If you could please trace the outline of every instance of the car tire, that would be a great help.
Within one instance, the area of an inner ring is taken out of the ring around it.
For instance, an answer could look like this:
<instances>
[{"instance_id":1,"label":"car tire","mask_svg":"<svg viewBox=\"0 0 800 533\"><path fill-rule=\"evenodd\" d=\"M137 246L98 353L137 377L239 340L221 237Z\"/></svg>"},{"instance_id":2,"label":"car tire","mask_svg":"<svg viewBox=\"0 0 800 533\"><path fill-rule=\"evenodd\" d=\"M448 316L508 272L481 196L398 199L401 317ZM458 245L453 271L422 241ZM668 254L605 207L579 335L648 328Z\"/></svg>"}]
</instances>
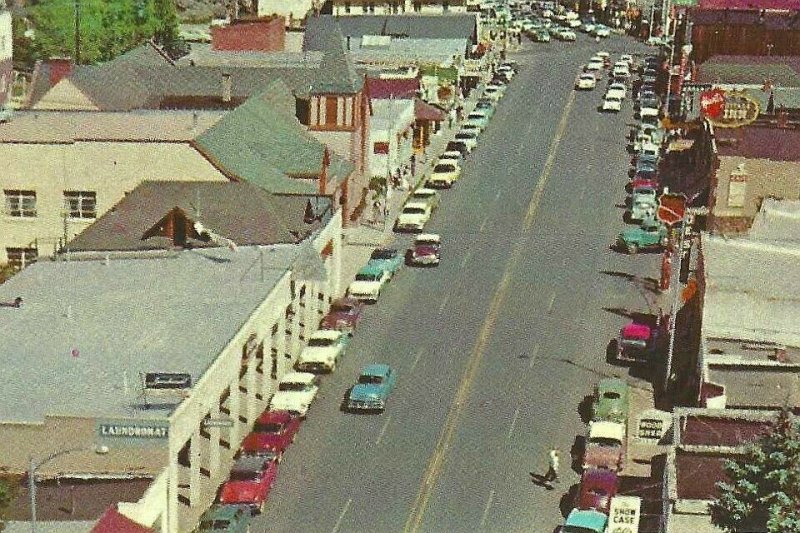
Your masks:
<instances>
[{"instance_id":1,"label":"car tire","mask_svg":"<svg viewBox=\"0 0 800 533\"><path fill-rule=\"evenodd\" d=\"M638 247L639 246L634 243L632 243L627 246L628 252L631 255L636 255L638 252Z\"/></svg>"}]
</instances>

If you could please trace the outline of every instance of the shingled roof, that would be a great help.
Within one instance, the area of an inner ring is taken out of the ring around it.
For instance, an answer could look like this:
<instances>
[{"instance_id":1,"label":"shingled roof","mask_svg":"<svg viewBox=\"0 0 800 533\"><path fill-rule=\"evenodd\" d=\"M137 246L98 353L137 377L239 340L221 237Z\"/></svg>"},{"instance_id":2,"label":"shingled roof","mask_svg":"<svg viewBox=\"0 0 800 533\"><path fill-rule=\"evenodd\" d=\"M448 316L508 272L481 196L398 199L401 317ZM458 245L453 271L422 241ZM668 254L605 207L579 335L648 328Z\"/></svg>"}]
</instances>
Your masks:
<instances>
[{"instance_id":1,"label":"shingled roof","mask_svg":"<svg viewBox=\"0 0 800 533\"><path fill-rule=\"evenodd\" d=\"M170 248L170 239L152 233L153 228L161 224L166 215L176 209L192 224L196 222L241 246L296 243L298 238L316 230L322 225L321 217L305 218L308 198L300 197L277 197L248 182L176 182L146 181L138 186L111 209L69 243L69 251L135 251ZM314 200L312 207L316 215L320 213L320 204L329 207L330 201L324 198ZM192 239L190 234L186 240L193 247L216 246L197 239Z\"/></svg>"},{"instance_id":2,"label":"shingled roof","mask_svg":"<svg viewBox=\"0 0 800 533\"><path fill-rule=\"evenodd\" d=\"M310 89L310 94L323 94L327 93L344 94L352 94L358 92L363 87L363 81L356 71L351 57L346 47L344 38L337 24L323 24L318 27L315 37L313 51L320 51L324 53L319 69Z\"/></svg>"},{"instance_id":3,"label":"shingled roof","mask_svg":"<svg viewBox=\"0 0 800 533\"><path fill-rule=\"evenodd\" d=\"M318 188L317 180L322 168L324 145L305 130L295 118L276 108L275 101L286 88L283 84L273 82L267 89L252 97L223 117L220 121L196 138L195 144L206 156L238 178L254 184L270 192L286 194L313 194ZM353 165L339 156L332 155L328 175L329 183L343 182L354 169ZM260 135L253 135L257 130L265 133Z\"/></svg>"}]
</instances>

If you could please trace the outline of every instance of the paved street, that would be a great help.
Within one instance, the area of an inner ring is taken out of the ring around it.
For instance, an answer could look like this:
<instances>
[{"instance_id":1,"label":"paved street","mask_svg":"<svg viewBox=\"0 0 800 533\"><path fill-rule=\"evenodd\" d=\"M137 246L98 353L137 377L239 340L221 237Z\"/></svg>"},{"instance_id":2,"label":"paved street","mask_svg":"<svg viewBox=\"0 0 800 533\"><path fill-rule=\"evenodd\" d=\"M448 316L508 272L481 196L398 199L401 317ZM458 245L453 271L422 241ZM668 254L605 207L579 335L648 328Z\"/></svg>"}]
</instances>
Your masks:
<instances>
[{"instance_id":1,"label":"paved street","mask_svg":"<svg viewBox=\"0 0 800 533\"><path fill-rule=\"evenodd\" d=\"M253 531L310 532L392 532L553 531L570 505L563 496L580 478L569 469L569 451L576 437L585 431L576 407L600 377L621 374L637 387L649 384L605 362L606 345L627 318L609 309L647 310L655 299L644 282L626 275L656 277L659 255L621 256L608 248L621 228L629 159L623 140L633 116L629 98L619 115L597 113L605 82L592 92L577 93L571 88L580 65L601 47L613 53L644 49L616 35L598 45L581 34L577 43L528 44L515 57L522 65L477 149L465 164L463 177L452 190L443 192L443 202L427 229L443 235L443 263L436 269L406 269L400 272L377 305L371 306L336 374L325 377L321 394L282 465L278 481L263 515L255 520ZM367 362L387 362L398 370L399 381L384 415L345 415L338 410L343 394ZM531 482L530 472L544 473L549 447L562 450L562 482L551 492ZM400 237L396 245L402 249L412 238Z\"/></svg>"}]
</instances>

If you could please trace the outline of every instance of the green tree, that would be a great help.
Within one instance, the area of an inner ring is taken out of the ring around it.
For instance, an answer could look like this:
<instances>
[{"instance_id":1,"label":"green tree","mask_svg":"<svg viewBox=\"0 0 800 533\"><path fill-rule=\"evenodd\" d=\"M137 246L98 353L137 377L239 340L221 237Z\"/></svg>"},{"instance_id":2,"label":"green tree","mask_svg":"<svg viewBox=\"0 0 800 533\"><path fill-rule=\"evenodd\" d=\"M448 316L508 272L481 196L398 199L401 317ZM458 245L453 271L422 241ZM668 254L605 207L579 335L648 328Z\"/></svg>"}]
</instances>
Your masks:
<instances>
[{"instance_id":1,"label":"green tree","mask_svg":"<svg viewBox=\"0 0 800 533\"><path fill-rule=\"evenodd\" d=\"M768 435L759 442L749 447L741 457L726 462L725 469L731 482L719 482L720 496L711 507L713 523L731 533L767 532L772 533L800 533L800 424L788 409L784 409Z\"/></svg>"}]
</instances>

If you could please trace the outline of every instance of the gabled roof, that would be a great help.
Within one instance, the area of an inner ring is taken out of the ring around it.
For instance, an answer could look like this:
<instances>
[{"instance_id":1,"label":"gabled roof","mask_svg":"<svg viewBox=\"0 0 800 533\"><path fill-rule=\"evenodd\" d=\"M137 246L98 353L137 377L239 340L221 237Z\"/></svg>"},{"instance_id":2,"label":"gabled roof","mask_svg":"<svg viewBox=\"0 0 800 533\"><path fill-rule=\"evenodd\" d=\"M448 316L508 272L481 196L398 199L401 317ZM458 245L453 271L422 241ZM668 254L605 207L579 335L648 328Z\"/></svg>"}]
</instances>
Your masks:
<instances>
[{"instance_id":1,"label":"gabled roof","mask_svg":"<svg viewBox=\"0 0 800 533\"><path fill-rule=\"evenodd\" d=\"M356 71L350 54L346 49L344 39L337 25L329 24L319 28L316 44L322 47L317 50L323 51L324 55L310 90L311 94L323 94L327 93L342 94L352 94L358 92L363 87L363 81Z\"/></svg>"},{"instance_id":2,"label":"gabled roof","mask_svg":"<svg viewBox=\"0 0 800 533\"><path fill-rule=\"evenodd\" d=\"M231 240L239 246L296 243L300 237L317 230L322 224L321 217L314 217L304 220L309 199L301 197L276 197L252 184L231 182L166 182L146 181L138 186L115 206L70 242L68 247L71 252L90 251L133 251L171 248L170 239L156 235L149 238L150 230L162 221L166 214L177 209L187 220L190 229L196 221L217 234ZM217 246L187 235L187 242L193 247ZM318 199L312 205L313 209L319 203L329 208L329 199ZM315 215L322 209L314 209Z\"/></svg>"},{"instance_id":3,"label":"gabled roof","mask_svg":"<svg viewBox=\"0 0 800 533\"><path fill-rule=\"evenodd\" d=\"M280 90L279 86L273 84L226 115L212 127L196 138L195 144L206 156L238 178L247 181L273 193L292 194L314 194L318 187L317 179L321 172L325 146L304 130L297 120L274 107L275 92ZM332 183L341 182L353 171L353 164L334 154L328 172L328 181ZM252 135L256 131L264 131L263 135Z\"/></svg>"},{"instance_id":4,"label":"gabled roof","mask_svg":"<svg viewBox=\"0 0 800 533\"><path fill-rule=\"evenodd\" d=\"M424 101L419 98L415 98L414 107L415 119L419 120L438 121L444 120L447 116L444 111Z\"/></svg>"},{"instance_id":5,"label":"gabled roof","mask_svg":"<svg viewBox=\"0 0 800 533\"><path fill-rule=\"evenodd\" d=\"M141 525L122 514L117 511L116 506L112 506L104 513L91 530L91 533L148 533L153 531L152 529Z\"/></svg>"}]
</instances>

